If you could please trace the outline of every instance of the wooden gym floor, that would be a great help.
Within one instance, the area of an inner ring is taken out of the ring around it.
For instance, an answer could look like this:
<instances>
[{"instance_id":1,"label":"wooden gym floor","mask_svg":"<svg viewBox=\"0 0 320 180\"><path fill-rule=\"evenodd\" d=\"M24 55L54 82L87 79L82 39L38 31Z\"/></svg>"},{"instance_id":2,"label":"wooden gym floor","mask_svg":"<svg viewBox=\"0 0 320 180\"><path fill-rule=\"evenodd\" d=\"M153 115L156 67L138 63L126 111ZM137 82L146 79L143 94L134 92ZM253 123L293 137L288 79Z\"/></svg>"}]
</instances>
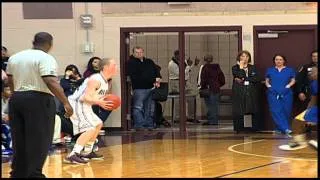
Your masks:
<instances>
[{"instance_id":1,"label":"wooden gym floor","mask_svg":"<svg viewBox=\"0 0 320 180\"><path fill-rule=\"evenodd\" d=\"M235 134L227 127L221 126L197 126L189 127L187 133L181 134L177 128L161 128L153 131L139 132L108 132L106 136L99 136L99 153L103 154L105 158L101 161L92 161L85 165L72 165L62 163L63 159L70 150L71 146L62 147L51 150L44 168L44 174L48 177L52 177L56 178L63 177L67 178L74 177L87 177L85 178L100 177L212 177L235 178L272 177L318 177L318 172L317 168L318 160L317 150L309 146L303 149L295 151L283 151L278 149L278 146L288 142L288 138L284 135L278 135L270 133L245 133ZM10 162L2 162L2 177L9 177L10 167ZM317 132L313 132L311 137L315 138Z\"/></svg>"}]
</instances>

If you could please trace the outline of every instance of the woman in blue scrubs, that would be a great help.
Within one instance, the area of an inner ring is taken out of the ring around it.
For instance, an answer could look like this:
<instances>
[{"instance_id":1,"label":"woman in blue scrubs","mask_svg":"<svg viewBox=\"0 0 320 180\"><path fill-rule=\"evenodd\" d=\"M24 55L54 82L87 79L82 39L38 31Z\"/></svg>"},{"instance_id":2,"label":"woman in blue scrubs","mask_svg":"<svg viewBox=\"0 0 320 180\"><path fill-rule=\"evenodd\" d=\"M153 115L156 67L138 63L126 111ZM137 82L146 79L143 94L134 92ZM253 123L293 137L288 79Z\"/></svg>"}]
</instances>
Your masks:
<instances>
[{"instance_id":1,"label":"woman in blue scrubs","mask_svg":"<svg viewBox=\"0 0 320 180\"><path fill-rule=\"evenodd\" d=\"M293 68L285 67L286 59L283 55L276 54L273 59L275 66L267 69L265 82L268 89L267 92L267 97L271 114L274 122L276 126L276 133L290 134L292 132L289 127L289 121L291 118L292 107L293 101L293 93L291 88L295 83L295 72Z\"/></svg>"}]
</instances>

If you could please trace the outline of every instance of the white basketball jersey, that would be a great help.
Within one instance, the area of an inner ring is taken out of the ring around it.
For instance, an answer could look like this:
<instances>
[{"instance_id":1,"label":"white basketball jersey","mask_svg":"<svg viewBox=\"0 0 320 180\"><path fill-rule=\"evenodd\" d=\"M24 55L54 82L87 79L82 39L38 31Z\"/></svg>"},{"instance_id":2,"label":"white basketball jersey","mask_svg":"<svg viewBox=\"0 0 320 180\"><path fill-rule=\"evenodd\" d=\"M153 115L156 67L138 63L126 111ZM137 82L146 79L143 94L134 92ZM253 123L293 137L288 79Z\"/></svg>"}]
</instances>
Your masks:
<instances>
[{"instance_id":1,"label":"white basketball jersey","mask_svg":"<svg viewBox=\"0 0 320 180\"><path fill-rule=\"evenodd\" d=\"M69 100L77 101L83 96L85 91L87 87L88 82L91 78L92 79L96 80L100 82L100 87L96 91L95 97L101 98L106 95L109 89L108 83L107 80L104 79L100 73L98 73L91 75L89 78L85 79L83 83L81 85L73 94L68 97Z\"/></svg>"}]
</instances>

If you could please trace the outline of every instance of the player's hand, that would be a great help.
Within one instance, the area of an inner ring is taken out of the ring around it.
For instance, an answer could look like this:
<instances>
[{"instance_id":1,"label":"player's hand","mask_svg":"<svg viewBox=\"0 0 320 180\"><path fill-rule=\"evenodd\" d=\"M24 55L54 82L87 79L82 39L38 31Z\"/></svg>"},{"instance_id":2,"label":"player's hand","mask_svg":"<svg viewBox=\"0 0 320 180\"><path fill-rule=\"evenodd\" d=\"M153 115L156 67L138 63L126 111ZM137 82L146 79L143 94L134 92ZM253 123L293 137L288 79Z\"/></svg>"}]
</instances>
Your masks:
<instances>
[{"instance_id":1,"label":"player's hand","mask_svg":"<svg viewBox=\"0 0 320 180\"><path fill-rule=\"evenodd\" d=\"M65 114L63 115L67 118L71 118L69 117L72 116L73 112L73 110L69 102L65 104L64 103Z\"/></svg>"},{"instance_id":2,"label":"player's hand","mask_svg":"<svg viewBox=\"0 0 320 180\"><path fill-rule=\"evenodd\" d=\"M306 97L304 93L299 93L298 97L300 101L305 101L306 99Z\"/></svg>"},{"instance_id":3,"label":"player's hand","mask_svg":"<svg viewBox=\"0 0 320 180\"><path fill-rule=\"evenodd\" d=\"M112 110L114 106L114 103L111 101L106 101L102 99L98 101L98 105L104 109L108 110Z\"/></svg>"}]
</instances>

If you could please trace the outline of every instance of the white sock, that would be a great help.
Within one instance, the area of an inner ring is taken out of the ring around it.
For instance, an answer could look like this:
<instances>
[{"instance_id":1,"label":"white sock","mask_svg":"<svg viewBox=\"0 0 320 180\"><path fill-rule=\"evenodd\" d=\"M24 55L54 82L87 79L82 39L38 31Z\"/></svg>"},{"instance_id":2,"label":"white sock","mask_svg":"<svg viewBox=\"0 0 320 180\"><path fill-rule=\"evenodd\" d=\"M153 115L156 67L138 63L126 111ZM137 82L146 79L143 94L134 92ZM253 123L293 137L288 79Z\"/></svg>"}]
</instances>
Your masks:
<instances>
[{"instance_id":1,"label":"white sock","mask_svg":"<svg viewBox=\"0 0 320 180\"><path fill-rule=\"evenodd\" d=\"M79 153L83 150L83 146L79 145L80 144L75 144L73 149L71 153L70 152L70 156L71 156L76 153L81 154Z\"/></svg>"},{"instance_id":2,"label":"white sock","mask_svg":"<svg viewBox=\"0 0 320 180\"><path fill-rule=\"evenodd\" d=\"M88 142L84 147L84 154L88 154L92 152L94 144L94 140L93 142Z\"/></svg>"}]
</instances>

